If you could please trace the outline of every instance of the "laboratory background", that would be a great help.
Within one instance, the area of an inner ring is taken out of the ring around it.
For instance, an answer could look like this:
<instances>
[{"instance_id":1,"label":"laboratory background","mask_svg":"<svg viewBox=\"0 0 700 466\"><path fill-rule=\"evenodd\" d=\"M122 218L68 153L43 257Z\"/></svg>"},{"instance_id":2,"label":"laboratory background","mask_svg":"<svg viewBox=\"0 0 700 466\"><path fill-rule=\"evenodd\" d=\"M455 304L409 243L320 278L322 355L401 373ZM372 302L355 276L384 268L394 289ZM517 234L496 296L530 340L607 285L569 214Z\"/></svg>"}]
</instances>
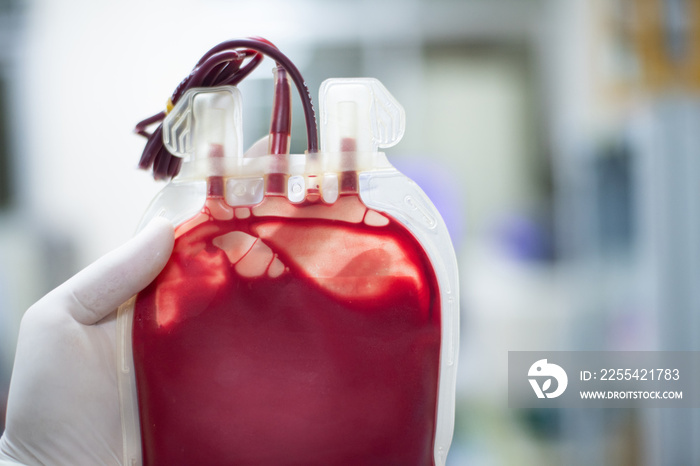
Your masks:
<instances>
[{"instance_id":1,"label":"laboratory background","mask_svg":"<svg viewBox=\"0 0 700 466\"><path fill-rule=\"evenodd\" d=\"M270 39L297 64L316 100L320 82L329 77L376 76L405 108L407 124L403 141L386 151L391 163L422 186L444 217L458 255L461 289L461 330L455 435L447 465L700 465L700 411L692 409L510 409L507 398L507 351L606 350L618 351L700 350L700 2L693 0L350 0L190 1L0 0L0 432L20 318L33 302L92 261L130 239L151 198L165 185L136 168L145 140L131 132L137 122L165 108L167 98L206 50L223 40L254 35ZM272 102L272 62L268 59L242 85L245 146L266 134ZM304 151L305 135L299 100L295 97L292 152Z\"/></svg>"}]
</instances>

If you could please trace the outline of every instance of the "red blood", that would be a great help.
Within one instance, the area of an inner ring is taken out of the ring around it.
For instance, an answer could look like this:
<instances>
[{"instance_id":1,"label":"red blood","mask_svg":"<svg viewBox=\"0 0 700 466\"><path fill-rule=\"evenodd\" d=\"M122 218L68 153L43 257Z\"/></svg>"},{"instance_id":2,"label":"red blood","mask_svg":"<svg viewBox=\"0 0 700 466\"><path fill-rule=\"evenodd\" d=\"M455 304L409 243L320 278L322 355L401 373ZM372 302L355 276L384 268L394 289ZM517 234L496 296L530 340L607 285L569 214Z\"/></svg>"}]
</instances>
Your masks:
<instances>
[{"instance_id":1,"label":"red blood","mask_svg":"<svg viewBox=\"0 0 700 466\"><path fill-rule=\"evenodd\" d=\"M177 229L174 253L163 272L137 299L134 318L133 345L140 413L144 464L269 465L432 465L439 366L440 328L439 295L434 272L421 246L402 225L366 208L355 194L329 206L318 204L312 208L292 206L283 198L267 198L260 206L228 220L216 220L208 209ZM286 208L271 209L273 202Z\"/></svg>"}]
</instances>

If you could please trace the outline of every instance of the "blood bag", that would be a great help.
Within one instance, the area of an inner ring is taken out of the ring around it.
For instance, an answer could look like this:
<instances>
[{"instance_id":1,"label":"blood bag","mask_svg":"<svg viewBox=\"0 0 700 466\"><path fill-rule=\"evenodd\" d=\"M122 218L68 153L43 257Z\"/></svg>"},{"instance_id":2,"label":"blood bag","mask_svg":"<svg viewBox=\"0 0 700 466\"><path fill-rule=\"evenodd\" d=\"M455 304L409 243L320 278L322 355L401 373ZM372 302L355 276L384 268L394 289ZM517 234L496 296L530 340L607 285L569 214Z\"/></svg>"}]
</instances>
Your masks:
<instances>
[{"instance_id":1,"label":"blood bag","mask_svg":"<svg viewBox=\"0 0 700 466\"><path fill-rule=\"evenodd\" d=\"M290 465L444 465L452 436L458 332L458 297L456 260L447 230L438 212L417 185L393 168L380 149L395 145L404 133L404 110L378 80L366 78L325 80L320 91L320 150L301 154L243 152L241 94L235 86L195 87L185 92L163 120L163 141L168 151L184 160L178 173L156 197L142 219L142 226L155 216L164 216L176 225L174 250L167 265L152 284L119 309L119 378L125 440L125 464Z\"/></svg>"}]
</instances>

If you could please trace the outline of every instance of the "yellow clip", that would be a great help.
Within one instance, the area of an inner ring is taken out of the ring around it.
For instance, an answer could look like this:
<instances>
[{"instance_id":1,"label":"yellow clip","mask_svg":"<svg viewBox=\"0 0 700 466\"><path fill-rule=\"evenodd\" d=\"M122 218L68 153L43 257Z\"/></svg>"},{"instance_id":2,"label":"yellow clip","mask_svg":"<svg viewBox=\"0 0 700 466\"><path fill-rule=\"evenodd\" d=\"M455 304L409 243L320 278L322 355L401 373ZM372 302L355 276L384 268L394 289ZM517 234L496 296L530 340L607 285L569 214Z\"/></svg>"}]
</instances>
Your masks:
<instances>
[{"instance_id":1,"label":"yellow clip","mask_svg":"<svg viewBox=\"0 0 700 466\"><path fill-rule=\"evenodd\" d=\"M170 113L172 110L174 106L173 102L172 101L169 97L166 103L166 108L165 113L166 115Z\"/></svg>"}]
</instances>

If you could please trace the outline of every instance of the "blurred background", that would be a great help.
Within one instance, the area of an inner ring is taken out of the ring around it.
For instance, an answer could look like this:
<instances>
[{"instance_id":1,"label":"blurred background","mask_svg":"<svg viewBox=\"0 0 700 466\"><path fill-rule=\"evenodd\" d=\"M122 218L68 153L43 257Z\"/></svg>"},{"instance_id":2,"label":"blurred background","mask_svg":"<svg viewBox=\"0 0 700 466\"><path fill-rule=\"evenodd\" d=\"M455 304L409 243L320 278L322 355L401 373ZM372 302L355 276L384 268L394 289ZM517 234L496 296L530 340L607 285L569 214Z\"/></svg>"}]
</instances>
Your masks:
<instances>
[{"instance_id":1,"label":"blurred background","mask_svg":"<svg viewBox=\"0 0 700 466\"><path fill-rule=\"evenodd\" d=\"M459 257L462 325L457 421L449 465L700 465L700 411L668 409L582 410L513 410L507 404L507 351L519 350L700 350L700 98L700 2L693 0L367 0L190 1L0 0L0 430L19 322L23 311L42 295L103 254L129 239L149 201L163 185L135 168L145 141L132 133L133 124L163 109L170 93L207 49L225 39L255 35L267 37L291 58L303 73L315 98L320 84L327 77L370 76L380 79L407 111L405 140L386 152L392 162L424 188L445 218ZM246 146L265 134L270 115L273 65L268 59L243 85ZM305 135L297 99L293 143L294 152L304 151Z\"/></svg>"}]
</instances>

